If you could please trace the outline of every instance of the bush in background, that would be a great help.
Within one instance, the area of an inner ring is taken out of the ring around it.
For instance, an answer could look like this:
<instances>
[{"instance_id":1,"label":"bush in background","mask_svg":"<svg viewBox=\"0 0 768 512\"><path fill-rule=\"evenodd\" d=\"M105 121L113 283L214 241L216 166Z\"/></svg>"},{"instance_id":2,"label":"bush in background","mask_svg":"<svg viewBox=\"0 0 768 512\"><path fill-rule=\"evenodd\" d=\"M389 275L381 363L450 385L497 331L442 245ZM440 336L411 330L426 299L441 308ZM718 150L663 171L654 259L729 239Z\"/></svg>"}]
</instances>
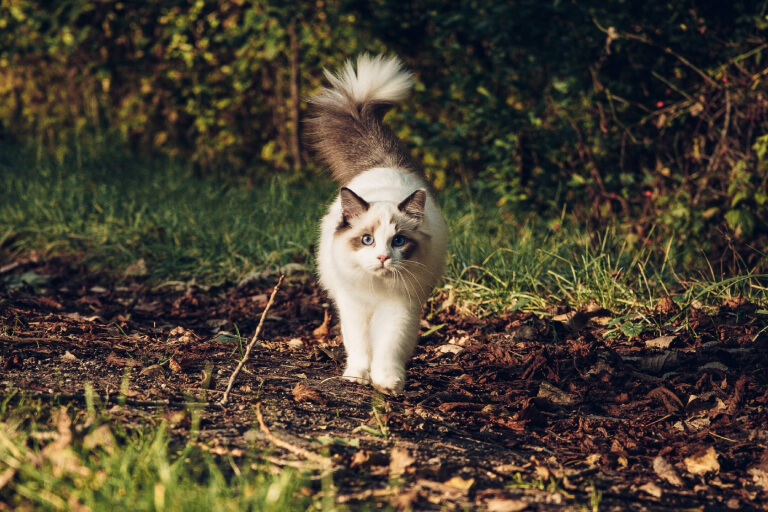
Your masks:
<instances>
[{"instance_id":1,"label":"bush in background","mask_svg":"<svg viewBox=\"0 0 768 512\"><path fill-rule=\"evenodd\" d=\"M323 67L333 68L359 51L391 51L402 56L416 72L417 90L411 104L391 118L440 186L461 181L497 198L501 215L542 214L559 224L564 216L594 228L616 221L625 224L628 244L658 243L702 269L701 252L721 271L766 270L768 163L768 100L766 96L768 3L748 1L648 2L577 0L507 2L415 0L316 0L288 4L259 0L175 1L151 3L69 0L48 9L33 1L4 1L0 16L0 130L8 137L34 142L40 150L56 154L117 139L140 152L160 151L189 158L202 172L301 168L308 156L300 144L301 99L320 85ZM267 160L269 167L253 165Z\"/></svg>"}]
</instances>

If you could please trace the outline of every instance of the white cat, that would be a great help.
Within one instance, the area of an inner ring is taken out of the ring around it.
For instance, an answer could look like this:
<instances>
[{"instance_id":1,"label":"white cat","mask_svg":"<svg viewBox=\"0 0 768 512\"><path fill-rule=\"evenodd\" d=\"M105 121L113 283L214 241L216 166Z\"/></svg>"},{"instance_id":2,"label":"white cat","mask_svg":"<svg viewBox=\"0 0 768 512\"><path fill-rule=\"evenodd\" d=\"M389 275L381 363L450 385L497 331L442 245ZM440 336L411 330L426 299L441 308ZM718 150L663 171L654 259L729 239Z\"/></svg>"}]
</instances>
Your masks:
<instances>
[{"instance_id":1,"label":"white cat","mask_svg":"<svg viewBox=\"0 0 768 512\"><path fill-rule=\"evenodd\" d=\"M405 366L417 342L422 306L444 271L448 229L433 197L433 190L421 168L414 162L405 146L382 121L384 113L409 94L413 80L397 58L363 55L357 58L356 72L350 60L337 75L325 73L331 85L312 99L313 117L307 121L309 138L342 188L322 220L317 254L319 279L338 308L347 360L344 375L348 380L372 384L376 389L388 393L402 393L405 382Z\"/></svg>"}]
</instances>

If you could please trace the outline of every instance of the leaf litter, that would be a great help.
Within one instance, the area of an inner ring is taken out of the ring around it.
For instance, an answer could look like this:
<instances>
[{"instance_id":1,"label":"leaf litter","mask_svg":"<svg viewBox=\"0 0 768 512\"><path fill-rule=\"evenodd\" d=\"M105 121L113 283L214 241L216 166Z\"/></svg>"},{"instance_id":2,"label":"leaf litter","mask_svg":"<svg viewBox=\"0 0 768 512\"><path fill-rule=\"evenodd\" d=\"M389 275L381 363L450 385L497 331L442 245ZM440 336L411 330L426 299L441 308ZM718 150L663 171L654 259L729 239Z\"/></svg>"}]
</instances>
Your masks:
<instances>
[{"instance_id":1,"label":"leaf litter","mask_svg":"<svg viewBox=\"0 0 768 512\"><path fill-rule=\"evenodd\" d=\"M129 427L161 406L173 436L187 436L190 422L183 411L193 403L202 404L199 440L214 454L236 458L255 447L265 449L265 463L297 466L311 472L332 470L337 503L371 502L415 510L544 510L592 507L598 498L600 510L650 510L662 507L750 510L768 507L768 339L761 308L737 298L703 314L701 308L682 311L670 297L643 315L657 320L657 329L639 328L642 316L621 319L596 305L554 318L516 311L485 318L468 317L448 294L434 302L445 306L424 323L404 395L391 398L342 380L343 349L330 304L308 273L294 272L279 291L250 357L235 382L227 406L216 406L259 320L275 281L263 276L234 285L203 287L193 282L149 287L139 267L114 284L106 274L81 275L67 259L27 260L9 268L0 285L0 391L5 397L18 390L84 410L88 388ZM81 470L67 452L72 427L60 416L44 457L59 457L53 467ZM87 441L108 448L114 441L105 427ZM13 476L13 470L0 471L0 490Z\"/></svg>"}]
</instances>

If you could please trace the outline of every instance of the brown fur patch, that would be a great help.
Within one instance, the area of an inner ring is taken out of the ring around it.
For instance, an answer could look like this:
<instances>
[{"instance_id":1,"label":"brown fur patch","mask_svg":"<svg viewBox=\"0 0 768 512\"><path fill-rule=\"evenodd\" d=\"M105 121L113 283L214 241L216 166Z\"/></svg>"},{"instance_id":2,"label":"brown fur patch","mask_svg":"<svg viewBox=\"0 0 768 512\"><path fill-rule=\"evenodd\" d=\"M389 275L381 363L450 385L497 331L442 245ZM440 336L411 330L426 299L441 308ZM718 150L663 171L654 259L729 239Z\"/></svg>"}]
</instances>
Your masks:
<instances>
[{"instance_id":1,"label":"brown fur patch","mask_svg":"<svg viewBox=\"0 0 768 512\"><path fill-rule=\"evenodd\" d=\"M399 249L403 260L407 260L411 258L416 251L418 250L419 246L418 242L409 237L405 237L405 244L397 249Z\"/></svg>"},{"instance_id":2,"label":"brown fur patch","mask_svg":"<svg viewBox=\"0 0 768 512\"><path fill-rule=\"evenodd\" d=\"M379 228L381 224L379 219L375 219L372 224L368 225L368 227L364 229L355 229L356 235L350 237L348 241L349 247L354 251L360 250L364 247L372 247L376 246L377 242L374 235L375 231ZM362 237L367 234L374 236L374 242L372 245L368 246L362 243Z\"/></svg>"}]
</instances>

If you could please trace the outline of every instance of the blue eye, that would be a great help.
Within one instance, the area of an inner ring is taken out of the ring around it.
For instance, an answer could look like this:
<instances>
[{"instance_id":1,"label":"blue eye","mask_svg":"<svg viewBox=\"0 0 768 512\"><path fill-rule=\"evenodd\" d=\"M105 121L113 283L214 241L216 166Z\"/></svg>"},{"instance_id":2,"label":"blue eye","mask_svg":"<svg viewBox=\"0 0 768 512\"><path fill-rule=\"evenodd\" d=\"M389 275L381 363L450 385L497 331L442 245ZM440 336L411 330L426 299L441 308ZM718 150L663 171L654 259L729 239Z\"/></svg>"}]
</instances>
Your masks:
<instances>
[{"instance_id":1,"label":"blue eye","mask_svg":"<svg viewBox=\"0 0 768 512\"><path fill-rule=\"evenodd\" d=\"M373 236L367 234L362 237L361 241L364 245L369 246L373 244L374 240Z\"/></svg>"},{"instance_id":2,"label":"blue eye","mask_svg":"<svg viewBox=\"0 0 768 512\"><path fill-rule=\"evenodd\" d=\"M396 235L392 240L392 246L395 247L400 247L404 245L406 241L405 237L401 235Z\"/></svg>"}]
</instances>

